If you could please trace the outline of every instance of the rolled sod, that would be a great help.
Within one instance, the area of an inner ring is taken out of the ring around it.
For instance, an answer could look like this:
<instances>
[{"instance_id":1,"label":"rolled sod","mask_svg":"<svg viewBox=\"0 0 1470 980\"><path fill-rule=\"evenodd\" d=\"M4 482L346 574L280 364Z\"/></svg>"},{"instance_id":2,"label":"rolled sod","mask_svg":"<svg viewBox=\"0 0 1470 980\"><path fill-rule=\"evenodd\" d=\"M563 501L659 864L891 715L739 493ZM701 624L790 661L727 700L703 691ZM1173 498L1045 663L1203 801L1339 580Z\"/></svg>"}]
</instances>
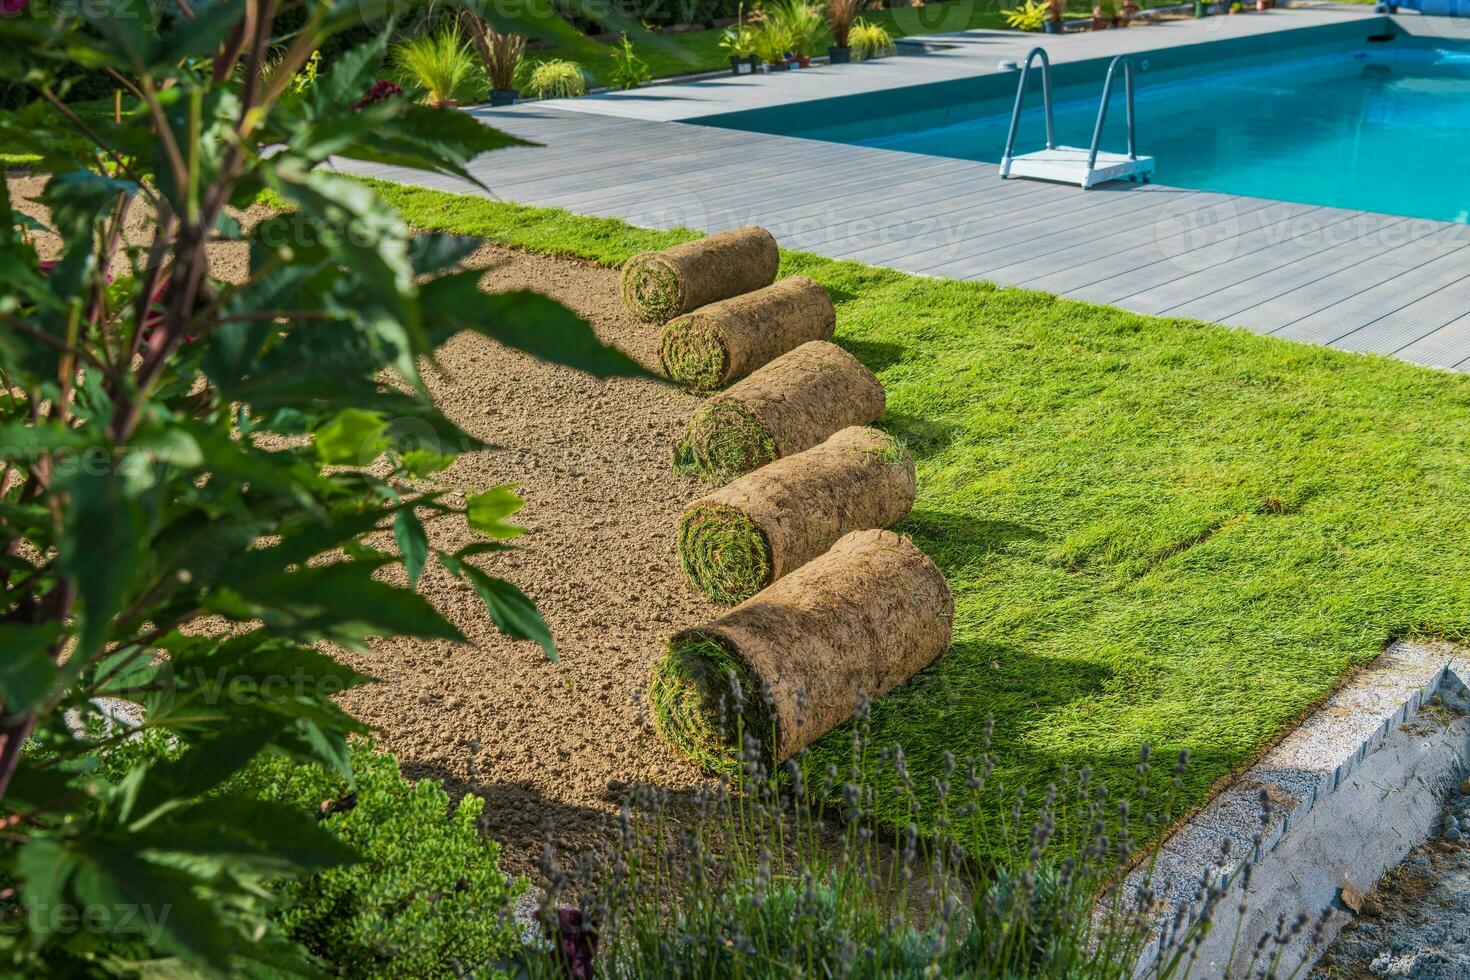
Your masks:
<instances>
[{"instance_id":1,"label":"rolled sod","mask_svg":"<svg viewBox=\"0 0 1470 980\"><path fill-rule=\"evenodd\" d=\"M753 292L712 303L668 322L661 337L661 359L666 375L697 390L711 390L740 378L806 342L831 339L835 326L836 314L825 288L807 277L793 276Z\"/></svg>"},{"instance_id":2,"label":"rolled sod","mask_svg":"<svg viewBox=\"0 0 1470 980\"><path fill-rule=\"evenodd\" d=\"M954 604L944 578L932 561L907 538L889 530L869 529L845 535L830 550L711 623L675 635L653 669L650 696L654 726L668 742L710 768L730 771L739 765L743 739L758 739L765 762L777 765L848 719L865 698L878 698L925 667L947 649L951 641Z\"/></svg>"},{"instance_id":3,"label":"rolled sod","mask_svg":"<svg viewBox=\"0 0 1470 980\"><path fill-rule=\"evenodd\" d=\"M624 263L620 290L626 308L635 316L649 323L660 323L708 304L765 287L776 279L780 253L774 238L766 229L751 226L715 234L660 251L637 254Z\"/></svg>"},{"instance_id":4,"label":"rolled sod","mask_svg":"<svg viewBox=\"0 0 1470 980\"><path fill-rule=\"evenodd\" d=\"M872 423L883 414L886 402L884 389L875 376L857 358L829 341L810 341L770 362L723 392L709 399L693 416L677 456L691 469L722 480L738 476L778 459L809 449L844 427Z\"/></svg>"},{"instance_id":5,"label":"rolled sod","mask_svg":"<svg viewBox=\"0 0 1470 980\"><path fill-rule=\"evenodd\" d=\"M915 474L912 460L890 435L869 427L855 426L843 429L818 446L778 460L745 475L691 503L681 519L679 531L680 563L693 584L718 602L740 602L826 552L839 537L856 530L888 527L908 515L915 498Z\"/></svg>"}]
</instances>

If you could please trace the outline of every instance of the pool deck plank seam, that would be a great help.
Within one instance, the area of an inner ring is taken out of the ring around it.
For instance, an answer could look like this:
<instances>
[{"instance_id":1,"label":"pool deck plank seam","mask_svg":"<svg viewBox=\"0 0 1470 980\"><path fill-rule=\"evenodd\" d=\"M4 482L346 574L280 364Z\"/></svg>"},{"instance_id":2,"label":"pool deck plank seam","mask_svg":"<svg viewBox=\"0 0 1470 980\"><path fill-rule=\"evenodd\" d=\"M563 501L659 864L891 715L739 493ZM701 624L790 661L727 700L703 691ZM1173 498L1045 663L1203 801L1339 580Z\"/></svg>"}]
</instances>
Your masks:
<instances>
[{"instance_id":1,"label":"pool deck plank seam","mask_svg":"<svg viewBox=\"0 0 1470 980\"><path fill-rule=\"evenodd\" d=\"M1311 8L1044 38L999 30L929 38L947 49L864 64L656 86L596 97L471 111L473 116L532 143L483 155L467 169L499 198L661 227L682 225L712 232L749 224L766 225L785 247L913 272L1037 289L1153 315L1182 316L1351 350L1359 349L1453 370L1470 367L1470 275L1464 273L1470 229L1463 225L1156 185L1110 185L1094 190L998 178L996 165L881 148L715 128L683 122L699 116L994 73L1041 40L1056 64L1241 36L1376 18L1369 8ZM485 194L468 182L387 165L338 162L343 171L443 190ZM1399 15L1394 21L1411 35L1433 35L1433 18ZM1227 223L1219 233L1194 242L1189 223L1202 219Z\"/></svg>"}]
</instances>

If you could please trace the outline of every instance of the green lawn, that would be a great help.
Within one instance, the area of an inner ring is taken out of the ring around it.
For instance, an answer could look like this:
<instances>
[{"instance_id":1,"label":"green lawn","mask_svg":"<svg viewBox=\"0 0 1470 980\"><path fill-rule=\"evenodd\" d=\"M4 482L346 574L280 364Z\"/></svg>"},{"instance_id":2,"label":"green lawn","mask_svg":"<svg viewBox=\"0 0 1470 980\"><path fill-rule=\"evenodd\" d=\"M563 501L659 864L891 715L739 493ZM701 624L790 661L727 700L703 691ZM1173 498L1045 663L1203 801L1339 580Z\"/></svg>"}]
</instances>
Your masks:
<instances>
[{"instance_id":1,"label":"green lawn","mask_svg":"<svg viewBox=\"0 0 1470 980\"><path fill-rule=\"evenodd\" d=\"M902 743L923 793L947 749L960 758L978 753L985 718L993 715L997 778L1040 793L1062 768L1088 767L1114 787L1129 786L1139 749L1149 743L1166 771L1179 749L1191 753L1185 793L1191 804L1392 639L1414 633L1466 638L1470 612L1470 378L1189 321L1154 318L1023 290L925 278L797 253L784 254L782 272L806 274L827 285L838 307L838 340L878 372L890 395L883 425L906 440L918 458L919 500L904 528L944 569L958 602L954 646L934 667L875 706L873 730L877 744ZM452 230L530 249L617 264L634 252L691 235L380 183L377 188L415 225ZM822 760L846 758L846 737L838 733L818 747Z\"/></svg>"},{"instance_id":2,"label":"green lawn","mask_svg":"<svg viewBox=\"0 0 1470 980\"><path fill-rule=\"evenodd\" d=\"M947 0L916 7L868 10L863 16L870 22L884 25L894 37L978 29L1006 29L1005 10L1020 3L1001 4L998 0ZM728 52L718 46L722 30L701 30L660 36L656 39L635 41L635 49L652 70L654 77L666 77L728 68ZM532 63L563 57L581 64L601 84L605 84L614 65L611 46L604 46L600 53L593 55L568 54L555 48L528 52L525 61ZM1078 16L1090 14L1093 8L1092 0L1068 0L1068 13ZM817 53L824 54L829 41L824 39ZM1152 6L1158 3L1146 2L1142 6Z\"/></svg>"}]
</instances>

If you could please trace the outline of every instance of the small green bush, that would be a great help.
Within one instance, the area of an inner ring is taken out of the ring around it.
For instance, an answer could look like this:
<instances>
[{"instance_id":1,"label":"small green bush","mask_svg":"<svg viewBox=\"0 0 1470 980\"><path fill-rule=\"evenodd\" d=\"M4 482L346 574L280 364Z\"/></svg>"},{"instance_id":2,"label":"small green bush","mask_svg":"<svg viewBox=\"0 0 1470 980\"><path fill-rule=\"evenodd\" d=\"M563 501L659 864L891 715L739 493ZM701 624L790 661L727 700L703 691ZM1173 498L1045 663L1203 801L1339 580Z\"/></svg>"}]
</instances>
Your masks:
<instances>
[{"instance_id":1,"label":"small green bush","mask_svg":"<svg viewBox=\"0 0 1470 980\"><path fill-rule=\"evenodd\" d=\"M779 0L767 8L767 21L779 24L784 37L787 50L796 55L809 57L814 53L821 38L828 28L820 8L803 0Z\"/></svg>"},{"instance_id":2,"label":"small green bush","mask_svg":"<svg viewBox=\"0 0 1470 980\"><path fill-rule=\"evenodd\" d=\"M489 84L484 69L475 53L452 27L433 34L426 34L399 45L394 50L394 61L402 79L408 84L422 89L426 100L434 104L456 100L481 101Z\"/></svg>"},{"instance_id":3,"label":"small green bush","mask_svg":"<svg viewBox=\"0 0 1470 980\"><path fill-rule=\"evenodd\" d=\"M1049 14L1049 5L1043 0L1027 0L1023 5L1006 11L1006 21L1008 26L1013 29L1028 31L1041 31Z\"/></svg>"},{"instance_id":4,"label":"small green bush","mask_svg":"<svg viewBox=\"0 0 1470 980\"><path fill-rule=\"evenodd\" d=\"M849 40L852 58L859 61L885 57L893 54L896 49L891 35L887 29L882 26L859 19L852 26Z\"/></svg>"},{"instance_id":5,"label":"small green bush","mask_svg":"<svg viewBox=\"0 0 1470 980\"><path fill-rule=\"evenodd\" d=\"M786 55L790 50L791 39L785 23L775 16L769 16L754 29L753 45L755 54L763 61L769 64L777 64L784 62Z\"/></svg>"},{"instance_id":6,"label":"small green bush","mask_svg":"<svg viewBox=\"0 0 1470 980\"><path fill-rule=\"evenodd\" d=\"M527 882L509 879L498 870L499 845L483 836L478 823L485 801L468 795L454 808L438 780L406 781L394 757L365 742L354 742L349 750L354 777L351 786L334 772L279 755L261 756L218 789L221 794L240 793L321 816L323 828L361 855L359 863L332 868L311 876L277 882L271 888L276 898L270 918L282 938L304 947L339 974L356 978L492 975L520 949L520 930L512 925L510 909ZM176 759L185 750L156 729L114 745L103 757L96 772L99 777L116 781L145 759Z\"/></svg>"},{"instance_id":7,"label":"small green bush","mask_svg":"<svg viewBox=\"0 0 1470 980\"><path fill-rule=\"evenodd\" d=\"M645 84L652 78L652 71L648 65L636 52L630 39L624 34L618 49L613 52L615 66L608 79L612 85L625 90L636 88Z\"/></svg>"},{"instance_id":8,"label":"small green bush","mask_svg":"<svg viewBox=\"0 0 1470 980\"><path fill-rule=\"evenodd\" d=\"M468 795L454 808L439 781L423 780L413 784L403 778L394 757L361 742L352 748L353 786L327 770L278 757L263 759L241 773L239 786L259 798L318 811L325 802L335 811L323 818L327 829L363 856L362 862L286 883L280 890L281 908L275 919L291 937L346 975L357 978L483 975L520 946L509 909L525 882L508 880L498 869L499 845L483 836L478 824L485 800Z\"/></svg>"},{"instance_id":9,"label":"small green bush","mask_svg":"<svg viewBox=\"0 0 1470 980\"><path fill-rule=\"evenodd\" d=\"M560 59L554 59L536 64L530 69L527 86L528 90L536 97L545 99L556 98L569 98L584 95L587 90L587 84L581 68L576 63Z\"/></svg>"}]
</instances>

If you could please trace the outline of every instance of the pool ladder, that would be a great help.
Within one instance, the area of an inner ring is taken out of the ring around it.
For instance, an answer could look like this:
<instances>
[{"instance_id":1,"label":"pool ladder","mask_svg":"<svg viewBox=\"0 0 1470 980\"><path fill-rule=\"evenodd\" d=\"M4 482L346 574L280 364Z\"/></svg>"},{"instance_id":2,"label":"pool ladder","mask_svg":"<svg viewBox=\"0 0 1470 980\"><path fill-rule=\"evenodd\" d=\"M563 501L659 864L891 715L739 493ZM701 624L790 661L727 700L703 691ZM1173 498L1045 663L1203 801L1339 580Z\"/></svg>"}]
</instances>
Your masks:
<instances>
[{"instance_id":1,"label":"pool ladder","mask_svg":"<svg viewBox=\"0 0 1470 980\"><path fill-rule=\"evenodd\" d=\"M1022 66L1004 153L999 172L1002 178L1027 178L1080 185L1085 190L1104 182L1124 179L1147 182L1154 168L1154 158L1136 153L1133 68L1130 58L1122 55L1115 57L1108 66L1090 148L1084 149L1057 145L1055 138L1049 60L1044 48L1036 47L1029 52ZM1016 156L1014 150L1031 65L1040 59L1046 131L1046 149ZM1115 76L1120 63L1124 70L1127 123L1127 154L1101 152L1100 144L1109 106Z\"/></svg>"}]
</instances>

